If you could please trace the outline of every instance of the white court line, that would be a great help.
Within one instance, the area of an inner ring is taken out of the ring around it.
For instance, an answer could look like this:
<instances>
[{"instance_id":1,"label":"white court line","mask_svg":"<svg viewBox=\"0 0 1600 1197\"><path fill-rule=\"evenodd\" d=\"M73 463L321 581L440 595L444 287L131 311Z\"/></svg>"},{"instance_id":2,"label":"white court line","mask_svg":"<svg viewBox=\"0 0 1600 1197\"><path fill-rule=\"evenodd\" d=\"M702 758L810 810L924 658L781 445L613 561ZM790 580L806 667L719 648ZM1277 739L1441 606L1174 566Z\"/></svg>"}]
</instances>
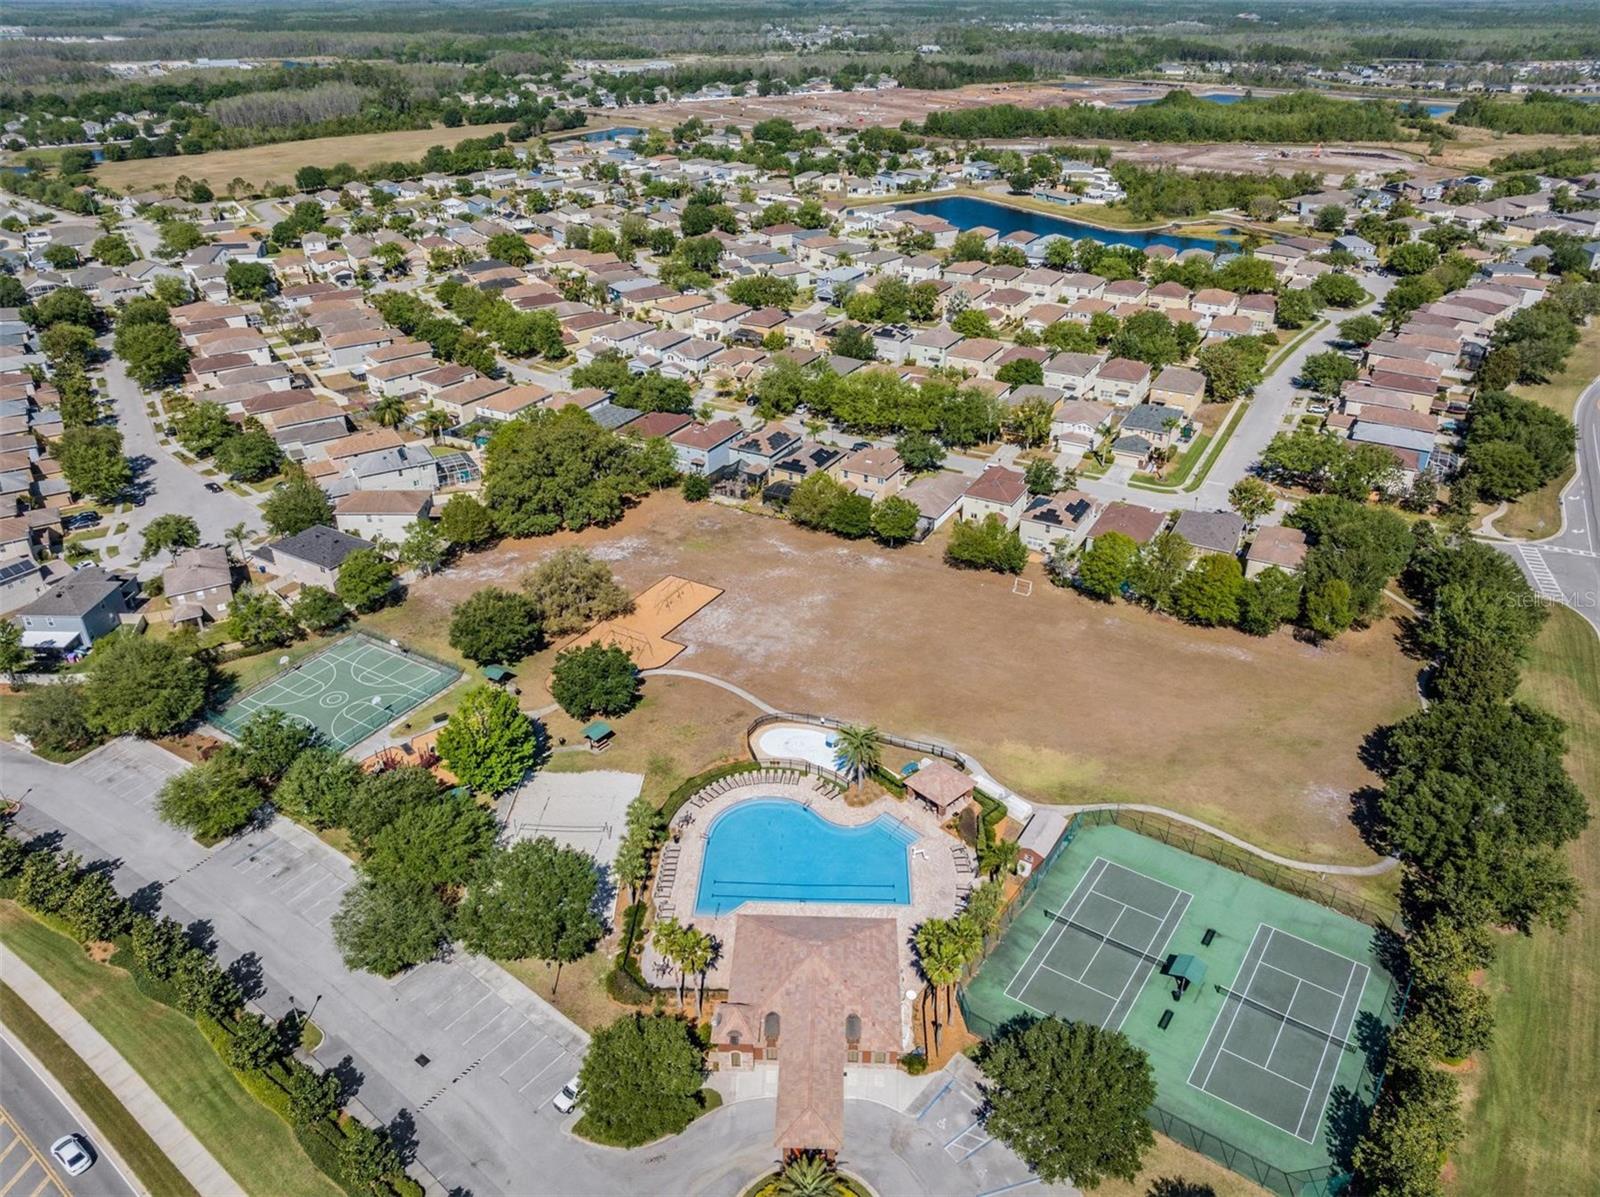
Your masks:
<instances>
[{"instance_id":1,"label":"white court line","mask_svg":"<svg viewBox=\"0 0 1600 1197\"><path fill-rule=\"evenodd\" d=\"M1150 949L1154 947L1156 938L1160 936L1180 898L1187 898L1191 896L1182 891L1175 891L1174 896L1165 915L1160 920L1156 928L1152 933L1143 954L1147 956L1156 955ZM1107 1023L1120 1005L1129 987L1140 974L1141 967L1145 969L1143 976L1147 980L1150 974L1147 962L1142 959L1136 962L1124 984L1122 991L1119 995L1114 1006L1107 1016ZM1118 1030L1132 1009L1131 1003L1128 1010L1124 1011L1122 1019L1118 1021ZM1163 944L1170 941L1171 935L1175 933L1176 925L1175 923L1172 930L1168 931L1166 940ZM1186 901L1183 910L1187 910L1188 903ZM1147 914L1146 917L1155 917ZM1102 1024L1103 1028L1107 1024Z\"/></svg>"},{"instance_id":2,"label":"white court line","mask_svg":"<svg viewBox=\"0 0 1600 1197\"><path fill-rule=\"evenodd\" d=\"M1304 1121L1316 1085L1320 1084L1323 1069L1328 1051L1332 1044L1331 1040L1325 1042L1323 1050L1319 1057L1318 1067L1312 1078L1312 1085L1308 1086L1306 1099L1299 1119L1296 1123L1296 1137L1302 1137L1298 1131ZM1354 978L1358 969L1365 973L1364 967L1357 962L1351 961L1351 968L1345 983L1345 992L1341 994L1334 1027L1338 1034L1343 1037L1344 1008L1351 982ZM1365 975L1361 989L1357 991L1357 1002L1365 987ZM1331 1083L1328 1097L1331 1098ZM1325 1110L1327 1098L1324 1102Z\"/></svg>"},{"instance_id":3,"label":"white court line","mask_svg":"<svg viewBox=\"0 0 1600 1197\"><path fill-rule=\"evenodd\" d=\"M1221 1052L1257 1070L1268 1074L1292 1086L1306 1090L1309 1097L1312 1088L1303 1082L1287 1076L1224 1047Z\"/></svg>"},{"instance_id":4,"label":"white court line","mask_svg":"<svg viewBox=\"0 0 1600 1197\"><path fill-rule=\"evenodd\" d=\"M1098 879L1110 862L1102 857L1097 857L1081 879L1069 899L1070 904L1076 899L1073 907L1074 914L1094 891L1094 886L1091 877ZM1064 933L1068 926L1066 919L1062 918L1057 924L1055 937L1041 956L1039 963L1029 975L1028 980L1023 983L1019 992L1026 992L1034 977ZM1045 944L1045 940L1048 936L1048 931L1036 944L1033 952L1026 958L1006 990L1007 996L1014 996L1011 991L1022 971ZM1080 897L1079 890L1083 891ZM1095 872L1098 865L1099 871Z\"/></svg>"},{"instance_id":5,"label":"white court line","mask_svg":"<svg viewBox=\"0 0 1600 1197\"><path fill-rule=\"evenodd\" d=\"M1077 978L1072 977L1046 964L1040 971L1048 972L1083 988L1108 999L1117 1000L1117 996L1106 992Z\"/></svg>"},{"instance_id":6,"label":"white court line","mask_svg":"<svg viewBox=\"0 0 1600 1197\"><path fill-rule=\"evenodd\" d=\"M1289 977L1299 983L1316 989L1335 997L1343 997L1345 991L1335 991L1314 981L1302 977L1297 974L1267 962L1263 966L1285 976Z\"/></svg>"},{"instance_id":7,"label":"white court line","mask_svg":"<svg viewBox=\"0 0 1600 1197\"><path fill-rule=\"evenodd\" d=\"M1288 1018L1288 1011L1293 1009L1294 1001L1298 994L1301 982L1296 977L1296 987L1291 996L1291 1000L1287 1008L1280 1017L1280 1025L1270 1046L1268 1055L1261 1066L1268 1071L1272 1071L1269 1066L1284 1029L1289 1025Z\"/></svg>"},{"instance_id":8,"label":"white court line","mask_svg":"<svg viewBox=\"0 0 1600 1197\"><path fill-rule=\"evenodd\" d=\"M1267 929L1267 940L1253 968L1249 981L1241 992L1248 993L1250 985L1259 969L1261 962L1271 941L1274 929L1264 924L1259 924L1251 943L1250 950L1254 949L1256 940L1260 937L1261 929ZM1239 998L1234 998L1235 1006L1228 1025L1221 1040L1218 1045L1219 1051L1224 1048L1235 1024L1239 1010L1244 1002ZM1206 1076L1199 1088L1206 1089L1216 1064L1217 1057L1214 1057ZM1247 960L1249 954L1247 950Z\"/></svg>"}]
</instances>

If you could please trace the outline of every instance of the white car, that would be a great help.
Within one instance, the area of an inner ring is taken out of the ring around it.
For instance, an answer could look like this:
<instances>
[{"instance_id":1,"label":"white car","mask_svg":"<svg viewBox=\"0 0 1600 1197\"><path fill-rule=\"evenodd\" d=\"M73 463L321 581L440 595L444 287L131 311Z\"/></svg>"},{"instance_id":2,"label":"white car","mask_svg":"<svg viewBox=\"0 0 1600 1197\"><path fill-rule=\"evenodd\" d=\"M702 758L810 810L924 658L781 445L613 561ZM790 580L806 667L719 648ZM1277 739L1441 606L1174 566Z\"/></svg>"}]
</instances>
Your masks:
<instances>
[{"instance_id":1,"label":"white car","mask_svg":"<svg viewBox=\"0 0 1600 1197\"><path fill-rule=\"evenodd\" d=\"M553 1106L562 1114L570 1113L576 1106L579 1095L579 1077L574 1077L565 1084L552 1100Z\"/></svg>"},{"instance_id":2,"label":"white car","mask_svg":"<svg viewBox=\"0 0 1600 1197\"><path fill-rule=\"evenodd\" d=\"M55 1141L51 1146L50 1151L55 1160L69 1176L77 1176L87 1171L95 1161L92 1151L85 1139L77 1134L69 1134Z\"/></svg>"}]
</instances>

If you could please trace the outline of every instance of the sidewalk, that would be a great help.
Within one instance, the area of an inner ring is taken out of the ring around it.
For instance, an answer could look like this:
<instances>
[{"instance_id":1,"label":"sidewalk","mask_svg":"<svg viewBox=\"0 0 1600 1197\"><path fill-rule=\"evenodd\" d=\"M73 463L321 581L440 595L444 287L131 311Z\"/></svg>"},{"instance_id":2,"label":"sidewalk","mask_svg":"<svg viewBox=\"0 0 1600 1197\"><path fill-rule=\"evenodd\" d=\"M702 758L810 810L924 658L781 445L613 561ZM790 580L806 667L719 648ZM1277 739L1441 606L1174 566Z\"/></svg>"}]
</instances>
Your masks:
<instances>
[{"instance_id":1,"label":"sidewalk","mask_svg":"<svg viewBox=\"0 0 1600 1197\"><path fill-rule=\"evenodd\" d=\"M150 1087L97 1030L28 965L8 949L0 945L0 968L9 984L94 1071L196 1189L207 1197L244 1197L243 1190Z\"/></svg>"}]
</instances>

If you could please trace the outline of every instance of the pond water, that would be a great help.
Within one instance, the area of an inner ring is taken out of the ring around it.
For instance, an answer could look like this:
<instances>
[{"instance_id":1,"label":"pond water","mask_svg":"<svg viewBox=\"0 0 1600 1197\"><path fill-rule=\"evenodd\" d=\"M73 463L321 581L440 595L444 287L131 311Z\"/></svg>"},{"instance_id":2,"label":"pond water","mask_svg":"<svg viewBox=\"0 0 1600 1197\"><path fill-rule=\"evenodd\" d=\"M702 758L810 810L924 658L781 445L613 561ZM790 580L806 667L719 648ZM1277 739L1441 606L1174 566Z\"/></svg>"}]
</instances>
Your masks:
<instances>
[{"instance_id":1,"label":"pond water","mask_svg":"<svg viewBox=\"0 0 1600 1197\"><path fill-rule=\"evenodd\" d=\"M1127 245L1143 249L1156 245L1169 246L1177 250L1200 249L1212 252L1234 248L1232 238L1196 236L1172 233L1104 229L1060 216L1010 206L968 196L953 196L913 202L898 207L937 216L962 230L978 226L996 228L1002 237L1017 231L1027 231L1041 236L1055 234L1075 240L1090 238L1105 244Z\"/></svg>"}]
</instances>

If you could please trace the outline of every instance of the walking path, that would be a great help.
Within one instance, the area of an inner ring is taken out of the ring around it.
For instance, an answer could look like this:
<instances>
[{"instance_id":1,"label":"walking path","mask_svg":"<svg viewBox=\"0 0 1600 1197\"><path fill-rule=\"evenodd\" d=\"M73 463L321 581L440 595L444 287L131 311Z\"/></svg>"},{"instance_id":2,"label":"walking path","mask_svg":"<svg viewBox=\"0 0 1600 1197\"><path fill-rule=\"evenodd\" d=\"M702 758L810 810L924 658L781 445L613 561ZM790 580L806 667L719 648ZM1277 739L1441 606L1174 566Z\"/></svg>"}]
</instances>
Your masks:
<instances>
[{"instance_id":1,"label":"walking path","mask_svg":"<svg viewBox=\"0 0 1600 1197\"><path fill-rule=\"evenodd\" d=\"M244 1197L244 1191L154 1091L103 1036L49 984L9 949L0 945L0 968L9 984L95 1072L193 1186L206 1197Z\"/></svg>"},{"instance_id":2,"label":"walking path","mask_svg":"<svg viewBox=\"0 0 1600 1197\"><path fill-rule=\"evenodd\" d=\"M1196 828L1274 864L1297 871L1327 875L1362 877L1383 875L1398 866L1398 860L1390 856L1370 865L1347 865L1295 860L1278 855L1192 816L1155 805L1135 803L1115 803L1075 805L1040 803L1032 799L1022 799L1028 806L1045 806L1069 816L1080 811L1099 810L1124 810L1156 814ZM663 668L643 671L645 676L671 676L695 680L718 687L745 700L765 714L780 715L786 712L765 702L741 687L722 678L690 670ZM1000 797L1019 797L992 777L977 759L954 748L971 774Z\"/></svg>"}]
</instances>

